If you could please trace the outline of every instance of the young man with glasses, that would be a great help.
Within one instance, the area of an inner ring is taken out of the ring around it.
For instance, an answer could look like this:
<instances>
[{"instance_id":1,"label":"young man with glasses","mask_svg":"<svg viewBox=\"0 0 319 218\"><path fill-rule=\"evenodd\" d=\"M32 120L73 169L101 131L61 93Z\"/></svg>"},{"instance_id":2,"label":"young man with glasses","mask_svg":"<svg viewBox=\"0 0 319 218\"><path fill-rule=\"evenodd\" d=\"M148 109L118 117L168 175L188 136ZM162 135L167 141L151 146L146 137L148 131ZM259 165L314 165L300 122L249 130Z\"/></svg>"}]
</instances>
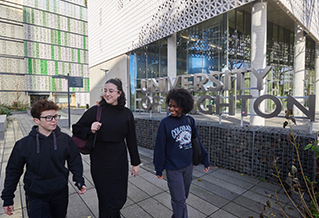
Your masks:
<instances>
[{"instance_id":1,"label":"young man with glasses","mask_svg":"<svg viewBox=\"0 0 319 218\"><path fill-rule=\"evenodd\" d=\"M5 213L9 215L13 214L14 209L13 205L14 193L21 176L26 166L23 182L26 196L27 213L30 218L48 217L55 218L66 218L68 202L68 184L69 170L72 172L74 181L79 190L78 193L82 194L86 192L86 187L84 183L82 160L75 143L70 136L62 132L57 125L58 120L60 116L57 112L59 108L54 102L43 99L35 103L31 109L31 113L33 120L36 124L27 136L16 142L8 162L6 170L6 175L3 192L1 197L4 201L3 206ZM67 163L67 169L65 163Z\"/></svg>"}]
</instances>

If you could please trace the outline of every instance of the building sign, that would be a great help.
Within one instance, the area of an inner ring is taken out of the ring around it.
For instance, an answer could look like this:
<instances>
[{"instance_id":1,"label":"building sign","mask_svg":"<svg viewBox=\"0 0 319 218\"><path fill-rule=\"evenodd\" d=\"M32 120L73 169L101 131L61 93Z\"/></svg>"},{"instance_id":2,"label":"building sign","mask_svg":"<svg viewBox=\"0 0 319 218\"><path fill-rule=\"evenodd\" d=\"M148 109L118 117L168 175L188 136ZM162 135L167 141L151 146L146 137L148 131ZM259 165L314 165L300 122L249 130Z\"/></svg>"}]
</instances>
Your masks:
<instances>
[{"instance_id":1,"label":"building sign","mask_svg":"<svg viewBox=\"0 0 319 218\"><path fill-rule=\"evenodd\" d=\"M81 77L74 77L70 76L68 77L69 87L83 87L83 78Z\"/></svg>"},{"instance_id":2,"label":"building sign","mask_svg":"<svg viewBox=\"0 0 319 218\"><path fill-rule=\"evenodd\" d=\"M151 97L153 93L167 93L171 88L180 87L196 93L202 91L210 91L214 92L219 91L227 91L231 90L231 76L236 75L237 84L236 89L237 91L241 91L245 89L244 84L244 74L248 72L248 69L237 69L232 71L226 70L225 72L213 71L208 75L203 73L182 75L178 76L175 78L168 77L155 79L155 78L141 80L141 92L147 95L141 99L142 108L145 110L149 110L161 106L161 97L157 96ZM257 115L264 118L270 118L278 116L282 109L282 104L278 97L271 95L262 95L256 98L251 95L237 95L237 99L241 100L241 111L243 116L247 116L246 111L248 99L255 99L253 107ZM235 96L231 95L228 98L228 103L224 103L222 96L202 95L196 102L199 111L204 114L212 114L221 115L223 107L228 107L228 115L235 115L236 101ZM315 121L315 95L309 95L309 109L307 109L292 96L287 96L287 109L292 110L294 105L311 121ZM257 79L257 87L253 87L259 91L264 89L264 79L271 70L271 66L269 66L259 71L252 67L250 71ZM268 114L265 113L260 110L259 105L266 99L272 100L275 104L275 109L272 113ZM208 100L211 103L204 108L204 103ZM215 86L209 86L205 85L210 81ZM224 83L216 78L220 78L224 76ZM215 107L215 111L213 111L214 105Z\"/></svg>"}]
</instances>

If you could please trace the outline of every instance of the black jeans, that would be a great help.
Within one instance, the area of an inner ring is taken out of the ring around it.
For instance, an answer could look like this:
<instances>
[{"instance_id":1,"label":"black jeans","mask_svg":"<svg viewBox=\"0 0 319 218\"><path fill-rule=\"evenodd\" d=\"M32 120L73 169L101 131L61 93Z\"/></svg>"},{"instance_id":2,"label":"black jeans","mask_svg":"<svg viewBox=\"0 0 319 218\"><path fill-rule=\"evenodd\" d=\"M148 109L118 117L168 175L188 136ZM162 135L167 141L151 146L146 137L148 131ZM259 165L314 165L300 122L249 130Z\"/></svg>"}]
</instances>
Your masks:
<instances>
[{"instance_id":1,"label":"black jeans","mask_svg":"<svg viewBox=\"0 0 319 218\"><path fill-rule=\"evenodd\" d=\"M47 197L43 198L39 198L31 196L26 195L26 201L27 211L29 218L65 218L67 213L68 201L68 186L66 186L63 190L54 195Z\"/></svg>"}]
</instances>

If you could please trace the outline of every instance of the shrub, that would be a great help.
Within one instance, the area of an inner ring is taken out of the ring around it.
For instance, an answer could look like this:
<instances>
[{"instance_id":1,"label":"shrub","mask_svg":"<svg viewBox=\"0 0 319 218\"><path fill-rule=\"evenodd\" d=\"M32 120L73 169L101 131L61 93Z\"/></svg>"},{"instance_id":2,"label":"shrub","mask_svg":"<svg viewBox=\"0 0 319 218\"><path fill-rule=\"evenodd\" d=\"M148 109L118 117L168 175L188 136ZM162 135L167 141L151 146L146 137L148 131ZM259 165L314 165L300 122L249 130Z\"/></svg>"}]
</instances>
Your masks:
<instances>
[{"instance_id":1,"label":"shrub","mask_svg":"<svg viewBox=\"0 0 319 218\"><path fill-rule=\"evenodd\" d=\"M12 111L6 107L0 106L0 114L11 115L12 113Z\"/></svg>"},{"instance_id":2,"label":"shrub","mask_svg":"<svg viewBox=\"0 0 319 218\"><path fill-rule=\"evenodd\" d=\"M275 158L273 165L276 170L275 176L277 177L279 182L285 193L294 207L300 213L300 217L307 218L319 218L318 189L318 173L314 181L310 181L304 173L298 149L301 146L296 142L296 138L292 129L292 125L296 125L296 121L292 112L292 110L287 111L285 116L286 120L283 124L283 127L290 126L291 133L289 136L289 140L295 149L297 159L292 161L291 172L288 173L288 176L284 182L281 178L280 171L277 167L277 161L279 157ZM262 213L260 217L274 217L275 215L273 213L272 206L268 200L264 207L266 213ZM319 158L319 151L318 140L307 145L304 150L312 149ZM279 207L282 213L282 217L288 217L283 208L280 204L276 192L276 203ZM301 180L297 176L297 171L300 171L301 175ZM295 161L299 163L299 170L295 165ZM300 187L302 182L306 187ZM298 199L293 199L293 196L298 196ZM295 193L295 195L292 194Z\"/></svg>"}]
</instances>

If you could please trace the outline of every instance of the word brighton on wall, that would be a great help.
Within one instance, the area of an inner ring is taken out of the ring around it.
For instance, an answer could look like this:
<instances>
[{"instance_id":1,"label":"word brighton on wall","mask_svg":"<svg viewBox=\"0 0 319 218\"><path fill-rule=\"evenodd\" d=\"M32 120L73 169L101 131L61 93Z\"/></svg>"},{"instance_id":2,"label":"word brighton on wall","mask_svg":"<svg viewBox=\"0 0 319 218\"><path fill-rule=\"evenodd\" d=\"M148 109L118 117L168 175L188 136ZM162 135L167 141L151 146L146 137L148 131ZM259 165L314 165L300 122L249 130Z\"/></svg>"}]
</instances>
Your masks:
<instances>
[{"instance_id":1,"label":"word brighton on wall","mask_svg":"<svg viewBox=\"0 0 319 218\"><path fill-rule=\"evenodd\" d=\"M214 92L231 90L231 79L232 75L236 75L237 84L236 89L237 91L241 91L245 89L244 84L244 74L248 72L248 69L237 69L232 71L226 70L225 72L213 71L209 75L204 73L181 75L174 78L169 77L145 79L141 79L141 92L147 95L141 99L141 108L148 111L161 106L161 101L162 97L158 96L148 96L157 93L166 94L171 88L180 87L190 90L189 91L197 93L203 91L210 91ZM243 116L248 116L245 112L247 107L247 99L255 99L253 107L257 115L264 118L270 118L278 116L282 109L282 104L278 97L271 95L262 95L254 98L252 95L236 95L237 99L241 100L241 111ZM222 107L228 107L228 115L235 115L236 100L234 95L230 95L228 98L228 103L223 103L223 97L219 95L215 96L209 95L202 95L197 101L197 107L200 112L204 114L212 114L221 115ZM303 112L310 121L315 121L315 95L309 95L309 109L307 109L293 97L288 95L287 98L287 109L291 111L294 105ZM260 91L264 89L263 80L271 70L271 65L263 69L257 71L254 67L250 69L251 74L255 76L257 80L257 85L256 89ZM272 100L275 104L275 109L272 113L266 114L259 109L259 105L266 99ZM207 102L207 99L210 103L204 107L204 102ZM224 77L223 82L217 79ZM215 86L210 86L206 83L213 84ZM215 111L212 110L215 105Z\"/></svg>"}]
</instances>

